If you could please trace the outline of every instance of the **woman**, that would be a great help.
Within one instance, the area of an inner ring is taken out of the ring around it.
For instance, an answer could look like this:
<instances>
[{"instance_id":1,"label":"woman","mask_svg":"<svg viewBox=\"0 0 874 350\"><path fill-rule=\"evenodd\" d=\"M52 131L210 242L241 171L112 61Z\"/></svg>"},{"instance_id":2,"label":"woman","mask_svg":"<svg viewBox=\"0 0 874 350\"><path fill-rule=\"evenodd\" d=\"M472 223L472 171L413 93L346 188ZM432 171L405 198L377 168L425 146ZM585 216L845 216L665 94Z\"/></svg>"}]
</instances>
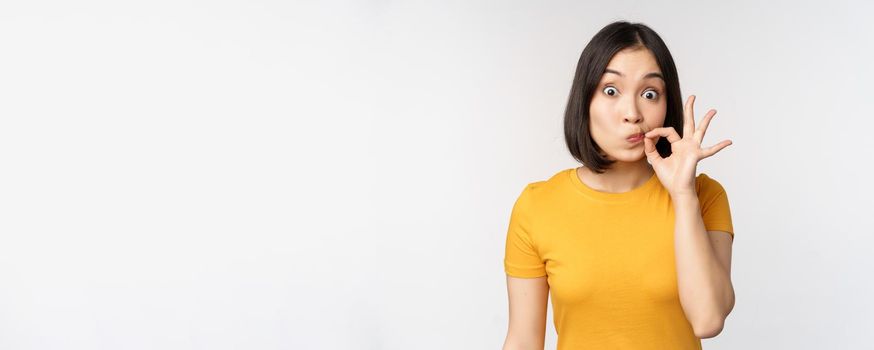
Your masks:
<instances>
[{"instance_id":1,"label":"woman","mask_svg":"<svg viewBox=\"0 0 874 350\"><path fill-rule=\"evenodd\" d=\"M727 196L721 184L705 174L696 175L696 164L731 144L729 139L707 148L700 145L715 110L710 110L696 127L693 114L694 95L682 104L677 72L671 54L659 36L646 25L621 21L607 25L593 37L580 56L565 115L565 135L569 152L584 166L562 170L548 179L527 184L514 204L507 234L504 265L507 278L509 301L509 331L503 349L543 349L548 294L551 295L559 349L701 349L700 339L719 335L735 301L730 275L731 247L734 234Z\"/></svg>"}]
</instances>

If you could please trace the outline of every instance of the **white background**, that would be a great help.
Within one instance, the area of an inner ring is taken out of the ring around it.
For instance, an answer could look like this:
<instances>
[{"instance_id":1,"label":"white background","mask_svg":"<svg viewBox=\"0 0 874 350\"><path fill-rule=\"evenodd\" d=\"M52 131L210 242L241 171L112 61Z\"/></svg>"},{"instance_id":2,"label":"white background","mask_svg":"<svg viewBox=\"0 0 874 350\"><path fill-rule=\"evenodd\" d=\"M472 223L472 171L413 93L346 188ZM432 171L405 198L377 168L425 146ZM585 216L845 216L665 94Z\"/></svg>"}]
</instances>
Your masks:
<instances>
[{"instance_id":1,"label":"white background","mask_svg":"<svg viewBox=\"0 0 874 350\"><path fill-rule=\"evenodd\" d=\"M732 275L738 302L719 337L703 340L707 349L810 349L866 347L874 324L872 236L874 75L870 3L702 2L609 1L600 3L503 1L406 2L160 1L7 1L0 3L0 349L500 349L507 331L507 297L502 258L510 208L524 185L578 164L567 153L562 132L563 112L579 53L597 30L615 19L645 22L663 37L676 59L684 95L696 94L698 119L711 107L719 110L704 140L707 146L729 138L735 143L697 167L722 183L728 192L736 231ZM556 340L550 312L546 349L554 348Z\"/></svg>"}]
</instances>

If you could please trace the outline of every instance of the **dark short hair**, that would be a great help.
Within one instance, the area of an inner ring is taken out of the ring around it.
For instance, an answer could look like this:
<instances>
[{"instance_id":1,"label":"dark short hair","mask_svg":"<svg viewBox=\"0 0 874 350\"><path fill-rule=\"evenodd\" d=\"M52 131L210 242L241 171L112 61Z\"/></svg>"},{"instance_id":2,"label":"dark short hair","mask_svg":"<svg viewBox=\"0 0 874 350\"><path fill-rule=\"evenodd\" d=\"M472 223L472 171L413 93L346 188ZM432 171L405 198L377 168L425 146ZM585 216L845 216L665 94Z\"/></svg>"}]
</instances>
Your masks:
<instances>
[{"instance_id":1,"label":"dark short hair","mask_svg":"<svg viewBox=\"0 0 874 350\"><path fill-rule=\"evenodd\" d=\"M682 138L683 106L678 76L674 61L665 43L655 31L643 24L618 21L609 24L596 33L584 49L579 59L569 96L564 119L565 140L571 155L588 168L601 174L615 162L601 155L601 150L592 138L589 128L589 107L594 94L609 62L616 53L626 48L640 47L648 49L653 54L665 80L667 104L665 120L662 127L673 127ZM657 150L662 157L668 157L671 153L670 143L664 138L660 138L656 145Z\"/></svg>"}]
</instances>

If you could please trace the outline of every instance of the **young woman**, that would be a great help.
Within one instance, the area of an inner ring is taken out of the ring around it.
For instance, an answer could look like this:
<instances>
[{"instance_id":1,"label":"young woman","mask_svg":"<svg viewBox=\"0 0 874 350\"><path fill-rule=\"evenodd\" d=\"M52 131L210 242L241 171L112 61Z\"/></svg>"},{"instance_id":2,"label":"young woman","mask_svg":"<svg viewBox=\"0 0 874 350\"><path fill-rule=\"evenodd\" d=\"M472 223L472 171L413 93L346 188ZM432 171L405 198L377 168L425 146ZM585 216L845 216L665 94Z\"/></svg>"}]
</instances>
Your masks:
<instances>
[{"instance_id":1,"label":"young woman","mask_svg":"<svg viewBox=\"0 0 874 350\"><path fill-rule=\"evenodd\" d=\"M727 195L720 183L705 174L696 175L696 164L731 144L727 139L711 147L702 147L702 139L716 111L711 109L696 126L693 114L694 95L682 104L677 71L671 55L662 39L646 25L621 21L607 25L594 36L580 56L565 115L565 136L569 152L584 166L562 170L548 179L527 184L513 206L506 241L504 266L507 277L509 301L509 328L503 349L543 349L548 295L551 295L559 349L701 349L700 339L719 335L735 300L730 274L731 250L734 235Z\"/></svg>"}]
</instances>

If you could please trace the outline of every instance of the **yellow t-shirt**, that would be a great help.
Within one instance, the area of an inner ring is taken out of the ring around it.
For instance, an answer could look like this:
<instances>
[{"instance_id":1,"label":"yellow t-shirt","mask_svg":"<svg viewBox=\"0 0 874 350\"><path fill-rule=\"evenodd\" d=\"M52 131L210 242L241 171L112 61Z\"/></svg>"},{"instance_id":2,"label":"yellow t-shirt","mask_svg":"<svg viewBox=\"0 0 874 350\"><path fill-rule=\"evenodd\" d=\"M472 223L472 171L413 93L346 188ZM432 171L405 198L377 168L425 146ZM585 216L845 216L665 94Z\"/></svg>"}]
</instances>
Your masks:
<instances>
[{"instance_id":1,"label":"yellow t-shirt","mask_svg":"<svg viewBox=\"0 0 874 350\"><path fill-rule=\"evenodd\" d=\"M624 193L600 192L584 184L576 174L575 167L557 173L547 180L529 183L519 196L513 207L506 239L504 270L510 276L528 278L547 276L552 303L558 350L577 349L701 349L701 345L685 315L679 299L674 250L674 212L670 196L655 174L643 185ZM734 235L727 195L720 183L701 172L695 179L705 230L726 231Z\"/></svg>"}]
</instances>

